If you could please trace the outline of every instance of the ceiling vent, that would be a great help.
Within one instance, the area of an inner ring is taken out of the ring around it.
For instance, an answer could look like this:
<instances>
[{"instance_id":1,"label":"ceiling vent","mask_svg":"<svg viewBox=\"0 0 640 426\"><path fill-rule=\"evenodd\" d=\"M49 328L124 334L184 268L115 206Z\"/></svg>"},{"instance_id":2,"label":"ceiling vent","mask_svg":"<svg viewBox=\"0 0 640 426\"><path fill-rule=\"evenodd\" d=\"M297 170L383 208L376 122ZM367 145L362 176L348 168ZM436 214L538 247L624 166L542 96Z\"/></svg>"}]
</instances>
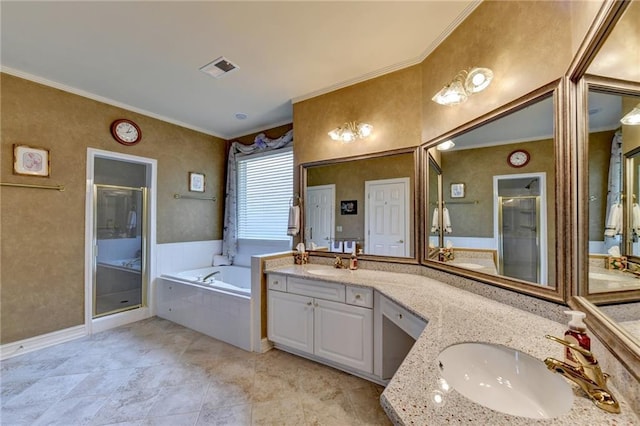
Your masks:
<instances>
[{"instance_id":1,"label":"ceiling vent","mask_svg":"<svg viewBox=\"0 0 640 426\"><path fill-rule=\"evenodd\" d=\"M225 75L232 72L240 68L229 61L224 57L220 57L198 69L201 71L215 78L220 78Z\"/></svg>"}]
</instances>

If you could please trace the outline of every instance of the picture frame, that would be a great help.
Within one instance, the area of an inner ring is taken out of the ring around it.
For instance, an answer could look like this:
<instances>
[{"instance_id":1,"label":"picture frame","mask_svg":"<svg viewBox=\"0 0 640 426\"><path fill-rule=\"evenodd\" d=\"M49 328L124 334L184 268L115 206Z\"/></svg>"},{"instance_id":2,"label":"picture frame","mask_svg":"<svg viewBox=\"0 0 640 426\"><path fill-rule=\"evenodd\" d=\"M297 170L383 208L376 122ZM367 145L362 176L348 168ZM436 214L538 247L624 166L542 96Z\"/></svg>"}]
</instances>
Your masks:
<instances>
[{"instance_id":1,"label":"picture frame","mask_svg":"<svg viewBox=\"0 0 640 426\"><path fill-rule=\"evenodd\" d=\"M450 197L453 198L464 198L465 196L465 184L463 183L452 183L450 187Z\"/></svg>"},{"instance_id":2,"label":"picture frame","mask_svg":"<svg viewBox=\"0 0 640 426\"><path fill-rule=\"evenodd\" d=\"M13 144L14 160L13 173L17 175L22 175L42 177L50 177L50 151L45 148L23 145Z\"/></svg>"},{"instance_id":3,"label":"picture frame","mask_svg":"<svg viewBox=\"0 0 640 426\"><path fill-rule=\"evenodd\" d=\"M188 177L189 185L189 192L198 192L202 193L205 192L205 175L201 173L193 172L189 172L189 179Z\"/></svg>"},{"instance_id":4,"label":"picture frame","mask_svg":"<svg viewBox=\"0 0 640 426\"><path fill-rule=\"evenodd\" d=\"M357 213L357 200L346 200L340 202L340 209L341 215L356 215Z\"/></svg>"}]
</instances>

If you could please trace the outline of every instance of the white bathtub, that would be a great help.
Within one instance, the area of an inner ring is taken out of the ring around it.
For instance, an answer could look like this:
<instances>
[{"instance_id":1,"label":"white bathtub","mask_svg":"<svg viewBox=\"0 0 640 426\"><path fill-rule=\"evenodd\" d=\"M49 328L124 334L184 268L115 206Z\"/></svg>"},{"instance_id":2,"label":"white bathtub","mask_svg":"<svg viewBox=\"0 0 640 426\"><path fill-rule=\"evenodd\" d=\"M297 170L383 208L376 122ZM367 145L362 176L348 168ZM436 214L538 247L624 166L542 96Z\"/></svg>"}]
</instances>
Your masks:
<instances>
[{"instance_id":1,"label":"white bathtub","mask_svg":"<svg viewBox=\"0 0 640 426\"><path fill-rule=\"evenodd\" d=\"M161 317L246 350L251 351L251 268L235 266L220 266L163 274L158 281L157 290L157 315ZM216 270L221 272L210 279L203 283L203 278Z\"/></svg>"},{"instance_id":2,"label":"white bathtub","mask_svg":"<svg viewBox=\"0 0 640 426\"><path fill-rule=\"evenodd\" d=\"M230 292L238 295L251 297L251 269L247 267L233 266L219 266L217 267L210 267L192 270L173 273L163 274L162 278L200 287L213 289L225 292ZM204 282L203 279L213 272L220 272Z\"/></svg>"}]
</instances>

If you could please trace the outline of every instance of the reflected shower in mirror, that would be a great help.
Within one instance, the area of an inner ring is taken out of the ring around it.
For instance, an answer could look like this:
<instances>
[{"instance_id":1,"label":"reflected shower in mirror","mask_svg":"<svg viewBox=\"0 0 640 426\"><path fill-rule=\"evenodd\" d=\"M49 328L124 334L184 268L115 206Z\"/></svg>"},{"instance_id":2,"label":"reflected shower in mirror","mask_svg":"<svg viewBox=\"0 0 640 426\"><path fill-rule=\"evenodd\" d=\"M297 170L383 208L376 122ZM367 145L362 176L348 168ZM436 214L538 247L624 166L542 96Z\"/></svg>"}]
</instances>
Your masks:
<instances>
[{"instance_id":1,"label":"reflected shower in mirror","mask_svg":"<svg viewBox=\"0 0 640 426\"><path fill-rule=\"evenodd\" d=\"M306 187L304 191L304 242L309 250L340 253L352 253L396 257L415 257L414 238L415 206L414 202L415 174L414 153L388 154L353 160L329 162L317 165L303 166L306 177Z\"/></svg>"},{"instance_id":2,"label":"reflected shower in mirror","mask_svg":"<svg viewBox=\"0 0 640 426\"><path fill-rule=\"evenodd\" d=\"M442 227L443 243L438 261L473 271L555 288L555 195L554 100L551 93L523 108L452 138L455 147L440 152L440 167L442 171L443 221L446 226ZM429 195L429 217L438 202Z\"/></svg>"},{"instance_id":3,"label":"reflected shower in mirror","mask_svg":"<svg viewBox=\"0 0 640 426\"><path fill-rule=\"evenodd\" d=\"M588 229L589 277L589 293L598 293L636 289L640 289L640 281L635 273L640 267L640 207L639 203L640 169L640 125L622 125L621 118L633 110L640 101L640 96L627 96L590 90L588 96L589 132L588 143L589 225Z\"/></svg>"}]
</instances>

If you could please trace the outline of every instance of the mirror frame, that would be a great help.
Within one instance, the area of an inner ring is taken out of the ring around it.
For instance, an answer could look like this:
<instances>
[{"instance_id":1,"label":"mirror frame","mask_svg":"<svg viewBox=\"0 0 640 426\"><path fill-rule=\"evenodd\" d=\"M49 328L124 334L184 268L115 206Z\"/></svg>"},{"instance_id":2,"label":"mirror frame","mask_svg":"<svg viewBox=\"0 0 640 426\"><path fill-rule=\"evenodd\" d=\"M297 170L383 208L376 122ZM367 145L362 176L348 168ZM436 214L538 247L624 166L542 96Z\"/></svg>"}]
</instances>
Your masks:
<instances>
[{"instance_id":1,"label":"mirror frame","mask_svg":"<svg viewBox=\"0 0 640 426\"><path fill-rule=\"evenodd\" d=\"M554 133L556 202L555 217L548 220L556 220L556 233L555 237L556 257L561 260L567 252L568 246L564 239L563 229L570 219L568 205L569 200L567 196L570 187L566 183L569 176L569 170L566 165L568 154L565 141L570 140L570 135L565 123L568 112L566 89L566 79L562 78L550 83L514 101L457 128L437 138L422 145L423 158L428 156L428 150L444 141L470 131L520 110L549 96L553 96L554 110ZM536 297L564 304L568 293L568 286L564 285L568 269L562 262L556 262L556 286L552 288L521 280L498 275L493 275L454 266L450 264L429 260L425 253L426 247L421 250L421 263L431 268ZM421 210L424 219L429 217L427 205L422 203ZM423 220L423 242L428 241L426 233L428 224ZM423 177L429 171L423 161L421 173ZM425 202L430 202L427 193L423 191L423 198ZM439 206L442 201L440 193Z\"/></svg>"},{"instance_id":2,"label":"mirror frame","mask_svg":"<svg viewBox=\"0 0 640 426\"><path fill-rule=\"evenodd\" d=\"M610 304L616 302L627 302L640 300L640 289L594 293L589 293L588 263L589 219L588 214L589 204L588 161L588 143L589 137L588 114L578 113L577 117L578 143L577 149L579 160L579 164L577 168L578 201L577 218L579 224L578 241L578 257L577 282L580 284L576 294L584 297L594 304ZM589 91L593 90L603 93L623 96L627 95L640 96L640 83L635 83L617 80L609 78L586 75L578 82L577 95L578 112L588 111L588 97ZM627 155L623 152L623 175L627 175ZM640 264L640 257L632 255L631 260ZM627 194L627 185L625 185L622 193ZM623 244L626 244L626 236L623 234Z\"/></svg>"},{"instance_id":3,"label":"mirror frame","mask_svg":"<svg viewBox=\"0 0 640 426\"><path fill-rule=\"evenodd\" d=\"M399 257L383 256L366 254L358 255L358 259L364 261L378 261L409 264L419 264L419 260L418 249L421 245L421 240L422 232L418 206L422 205L419 174L420 152L418 148L414 147L410 147L362 155L304 163L299 165L299 185L298 192L300 195L303 205L300 217L300 226L302 231L300 239L304 242L305 219L304 204L306 201L307 171L308 167L323 166L348 162L352 161L386 157L392 155L409 154L413 154L414 172L413 170L414 187L411 194L414 200L414 210L412 214L414 226L412 240L413 238L413 256L407 257ZM334 257L340 255L340 253L321 251L309 251L313 256L326 257Z\"/></svg>"},{"instance_id":4,"label":"mirror frame","mask_svg":"<svg viewBox=\"0 0 640 426\"><path fill-rule=\"evenodd\" d=\"M429 222L429 214L431 211L431 195L429 191L430 185L430 175L431 167L435 168L438 174L436 185L437 189L436 202L439 207L442 203L443 199L443 189L442 170L435 159L428 150L424 150L423 161L423 169L425 172L421 174L422 176L422 187L425 195L424 202L426 206L426 212L422 215L423 217L422 229L424 234L424 243L421 248L421 259L429 259L429 244L431 224ZM438 233L438 244L440 248L444 243L442 232ZM439 211L439 223L442 223L443 218L442 208Z\"/></svg>"}]
</instances>

